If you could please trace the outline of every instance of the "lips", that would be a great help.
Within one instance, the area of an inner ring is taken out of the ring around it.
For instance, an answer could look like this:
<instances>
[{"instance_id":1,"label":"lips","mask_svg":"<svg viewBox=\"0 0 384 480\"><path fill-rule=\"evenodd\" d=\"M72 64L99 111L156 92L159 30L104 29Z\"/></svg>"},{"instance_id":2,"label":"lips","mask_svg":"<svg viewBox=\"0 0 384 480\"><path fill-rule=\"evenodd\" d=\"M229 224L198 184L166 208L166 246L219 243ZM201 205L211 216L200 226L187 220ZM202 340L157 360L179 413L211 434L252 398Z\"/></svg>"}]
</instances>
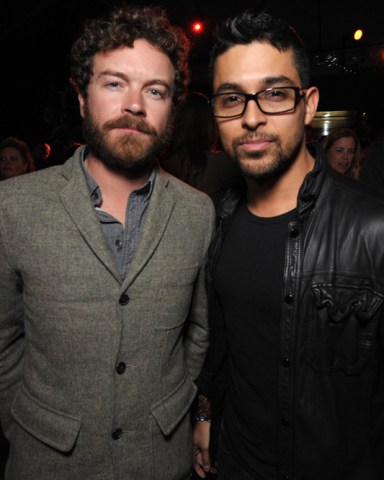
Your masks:
<instances>
[{"instance_id":1,"label":"lips","mask_svg":"<svg viewBox=\"0 0 384 480\"><path fill-rule=\"evenodd\" d=\"M239 145L239 147L246 151L260 152L266 149L271 145L271 141L264 139L243 139L238 145Z\"/></svg>"},{"instance_id":2,"label":"lips","mask_svg":"<svg viewBox=\"0 0 384 480\"><path fill-rule=\"evenodd\" d=\"M242 145L257 145L255 146L263 145L271 143L270 142L266 140L261 140L262 139L258 140L249 140L243 141L239 144Z\"/></svg>"},{"instance_id":3,"label":"lips","mask_svg":"<svg viewBox=\"0 0 384 480\"><path fill-rule=\"evenodd\" d=\"M142 133L146 134L146 132L144 132L141 130L135 127L131 126L128 126L124 127L115 127L109 130L120 130L126 133L131 133L133 134L138 133Z\"/></svg>"}]
</instances>

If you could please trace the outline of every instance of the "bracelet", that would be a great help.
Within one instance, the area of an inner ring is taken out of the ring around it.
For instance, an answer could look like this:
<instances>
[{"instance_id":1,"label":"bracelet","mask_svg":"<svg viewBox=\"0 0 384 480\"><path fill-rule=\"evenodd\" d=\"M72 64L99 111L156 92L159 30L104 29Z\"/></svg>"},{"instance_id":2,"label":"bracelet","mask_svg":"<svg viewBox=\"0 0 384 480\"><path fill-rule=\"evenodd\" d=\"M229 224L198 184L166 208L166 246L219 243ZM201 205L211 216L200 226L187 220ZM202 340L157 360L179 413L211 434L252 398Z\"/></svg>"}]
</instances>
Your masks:
<instances>
[{"instance_id":1,"label":"bracelet","mask_svg":"<svg viewBox=\"0 0 384 480\"><path fill-rule=\"evenodd\" d=\"M203 416L197 416L193 419L197 422L210 422L212 421L208 418Z\"/></svg>"}]
</instances>

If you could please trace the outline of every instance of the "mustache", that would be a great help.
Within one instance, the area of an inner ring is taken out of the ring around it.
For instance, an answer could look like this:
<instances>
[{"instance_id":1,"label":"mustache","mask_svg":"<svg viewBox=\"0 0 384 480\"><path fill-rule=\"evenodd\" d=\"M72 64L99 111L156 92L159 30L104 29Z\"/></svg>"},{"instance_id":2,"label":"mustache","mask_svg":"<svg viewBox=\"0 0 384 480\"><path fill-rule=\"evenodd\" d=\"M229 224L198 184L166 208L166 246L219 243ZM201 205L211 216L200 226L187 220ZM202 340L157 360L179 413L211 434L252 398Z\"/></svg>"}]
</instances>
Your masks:
<instances>
[{"instance_id":1,"label":"mustache","mask_svg":"<svg viewBox=\"0 0 384 480\"><path fill-rule=\"evenodd\" d=\"M107 130L111 130L117 128L133 128L143 133L151 135L157 134L156 133L155 129L150 126L144 119L140 118L139 119L135 118L121 117L120 118L107 121L103 126L103 129Z\"/></svg>"},{"instance_id":2,"label":"mustache","mask_svg":"<svg viewBox=\"0 0 384 480\"><path fill-rule=\"evenodd\" d=\"M251 134L247 133L241 137L238 137L233 140L233 146L236 147L242 144L247 143L253 141L261 141L276 142L278 139L278 137L273 135L255 134Z\"/></svg>"}]
</instances>

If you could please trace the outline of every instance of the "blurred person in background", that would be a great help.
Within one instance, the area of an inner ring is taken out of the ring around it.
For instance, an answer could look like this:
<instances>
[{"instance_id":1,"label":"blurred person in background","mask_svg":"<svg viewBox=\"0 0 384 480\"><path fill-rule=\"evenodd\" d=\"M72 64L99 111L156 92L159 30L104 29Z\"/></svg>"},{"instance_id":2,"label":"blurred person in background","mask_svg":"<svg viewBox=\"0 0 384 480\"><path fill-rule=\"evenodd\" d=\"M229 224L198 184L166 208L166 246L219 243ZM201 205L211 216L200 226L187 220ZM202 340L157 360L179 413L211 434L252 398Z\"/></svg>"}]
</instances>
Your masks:
<instances>
[{"instance_id":1,"label":"blurred person in background","mask_svg":"<svg viewBox=\"0 0 384 480\"><path fill-rule=\"evenodd\" d=\"M208 99L205 95L199 92L190 92L187 96L186 101L181 105L176 114L172 139L167 155L162 160L161 165L168 172L197 189L209 195L216 207L226 190L241 174L237 167L223 151L218 148L218 140L216 127Z\"/></svg>"},{"instance_id":2,"label":"blurred person in background","mask_svg":"<svg viewBox=\"0 0 384 480\"><path fill-rule=\"evenodd\" d=\"M0 144L0 179L6 179L17 176L34 171L35 171L34 161L28 146L24 141L14 137L6 137Z\"/></svg>"},{"instance_id":3,"label":"blurred person in background","mask_svg":"<svg viewBox=\"0 0 384 480\"><path fill-rule=\"evenodd\" d=\"M361 165L360 181L372 188L378 193L382 195L384 194L384 132L376 137L369 146L364 160Z\"/></svg>"},{"instance_id":4,"label":"blurred person in background","mask_svg":"<svg viewBox=\"0 0 384 480\"><path fill-rule=\"evenodd\" d=\"M354 179L358 179L358 165L361 147L360 146L360 142L356 132L352 129L343 127L333 129L322 141L322 147L325 153L328 162L332 169L343 175L347 176Z\"/></svg>"},{"instance_id":5,"label":"blurred person in background","mask_svg":"<svg viewBox=\"0 0 384 480\"><path fill-rule=\"evenodd\" d=\"M51 166L50 160L51 148L50 144L43 140L44 139L40 139L32 146L31 151L35 164L36 170L40 170L47 167Z\"/></svg>"}]
</instances>

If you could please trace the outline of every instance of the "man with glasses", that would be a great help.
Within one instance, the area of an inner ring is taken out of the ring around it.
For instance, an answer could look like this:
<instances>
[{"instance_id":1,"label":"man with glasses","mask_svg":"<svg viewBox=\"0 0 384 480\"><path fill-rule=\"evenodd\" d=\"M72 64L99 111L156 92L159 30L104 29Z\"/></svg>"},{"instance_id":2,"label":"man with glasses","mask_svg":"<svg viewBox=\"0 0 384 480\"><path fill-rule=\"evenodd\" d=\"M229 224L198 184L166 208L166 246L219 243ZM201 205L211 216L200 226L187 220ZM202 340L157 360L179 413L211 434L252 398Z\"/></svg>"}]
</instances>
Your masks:
<instances>
[{"instance_id":1,"label":"man with glasses","mask_svg":"<svg viewBox=\"0 0 384 480\"><path fill-rule=\"evenodd\" d=\"M224 148L243 173L243 182L228 192L218 212L217 232L211 247L208 273L210 306L211 346L199 384L200 389L194 434L195 471L203 479L215 465L220 480L280 479L311 480L371 480L384 478L384 324L384 258L382 244L384 236L384 203L357 184L329 170L321 152L311 155L306 146L305 129L311 123L319 101L319 90L310 84L309 59L301 40L293 29L283 21L264 13L245 12L225 23L212 52L211 69L213 92L211 103Z\"/></svg>"}]
</instances>

